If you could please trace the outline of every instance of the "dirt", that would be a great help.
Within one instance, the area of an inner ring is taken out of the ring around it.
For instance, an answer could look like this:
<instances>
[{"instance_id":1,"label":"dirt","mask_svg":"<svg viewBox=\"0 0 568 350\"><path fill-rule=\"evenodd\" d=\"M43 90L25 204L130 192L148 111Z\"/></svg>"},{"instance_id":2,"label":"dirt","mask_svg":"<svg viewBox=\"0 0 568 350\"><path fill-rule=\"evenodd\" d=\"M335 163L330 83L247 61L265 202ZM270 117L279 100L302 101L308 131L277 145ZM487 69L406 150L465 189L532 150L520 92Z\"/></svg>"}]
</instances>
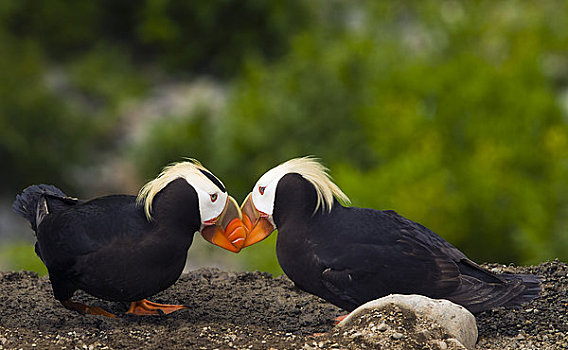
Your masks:
<instances>
[{"instance_id":1,"label":"dirt","mask_svg":"<svg viewBox=\"0 0 568 350\"><path fill-rule=\"evenodd\" d=\"M368 346L334 328L333 320L336 316L344 314L342 310L316 297L299 290L284 275L274 278L267 273L257 272L236 273L207 268L193 271L182 276L175 285L149 299L156 302L185 304L189 308L166 316L132 316L123 314L128 305L102 301L80 292L76 293L75 300L104 308L117 314L118 318L112 319L101 316L83 316L65 309L53 298L49 280L30 272L0 272L0 349L257 349L356 349ZM493 270L539 274L543 277L543 292L540 298L517 309L497 309L476 315L479 332L477 349L568 349L568 265L557 260L530 267L517 267L492 264L487 266ZM407 349L420 348L420 344L406 344ZM314 332L327 334L314 336Z\"/></svg>"}]
</instances>

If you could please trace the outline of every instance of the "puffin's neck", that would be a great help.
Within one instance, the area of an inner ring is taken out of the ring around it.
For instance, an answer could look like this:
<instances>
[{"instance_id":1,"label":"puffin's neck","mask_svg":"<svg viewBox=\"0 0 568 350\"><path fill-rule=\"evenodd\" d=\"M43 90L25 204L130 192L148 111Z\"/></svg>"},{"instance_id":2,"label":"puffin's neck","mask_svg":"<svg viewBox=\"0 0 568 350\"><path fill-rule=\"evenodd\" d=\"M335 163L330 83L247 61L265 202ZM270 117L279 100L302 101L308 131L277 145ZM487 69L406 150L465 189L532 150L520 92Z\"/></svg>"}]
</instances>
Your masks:
<instances>
[{"instance_id":1,"label":"puffin's neck","mask_svg":"<svg viewBox=\"0 0 568 350\"><path fill-rule=\"evenodd\" d=\"M277 185L273 214L273 218L278 229L285 225L292 224L296 227L306 225L312 220L323 214L322 207L318 208L318 212L314 213L317 202L317 195L314 186L300 175L295 173L284 175Z\"/></svg>"},{"instance_id":2,"label":"puffin's neck","mask_svg":"<svg viewBox=\"0 0 568 350\"><path fill-rule=\"evenodd\" d=\"M180 232L185 232L193 236L194 233L199 230L201 224L198 199L195 189L182 178L178 178L170 183L165 187L154 197L152 207L152 214L153 220L158 226Z\"/></svg>"}]
</instances>

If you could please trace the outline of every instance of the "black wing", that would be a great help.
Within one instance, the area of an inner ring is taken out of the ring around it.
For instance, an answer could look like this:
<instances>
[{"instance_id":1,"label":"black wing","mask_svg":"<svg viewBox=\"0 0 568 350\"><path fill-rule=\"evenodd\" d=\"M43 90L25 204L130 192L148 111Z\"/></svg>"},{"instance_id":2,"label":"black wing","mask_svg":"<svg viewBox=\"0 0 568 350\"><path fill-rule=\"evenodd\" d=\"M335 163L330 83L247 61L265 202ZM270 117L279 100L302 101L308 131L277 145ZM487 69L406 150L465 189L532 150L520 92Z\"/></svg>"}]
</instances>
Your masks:
<instances>
[{"instance_id":1,"label":"black wing","mask_svg":"<svg viewBox=\"0 0 568 350\"><path fill-rule=\"evenodd\" d=\"M502 295L503 301L511 296L503 292L507 284L503 279L472 262L461 252L426 227L405 218L392 211L378 211L367 209L350 208L345 215L351 216L347 222L367 222L361 228L361 232L352 232L349 241L343 240L343 246L329 250L334 252L334 256L329 255L320 257L325 265L322 275L322 282L327 289L337 300L337 304L349 310L366 302L392 293L419 294L435 298L445 298L465 306L484 305L496 295Z\"/></svg>"},{"instance_id":2,"label":"black wing","mask_svg":"<svg viewBox=\"0 0 568 350\"><path fill-rule=\"evenodd\" d=\"M79 256L98 250L120 237L131 235L141 235L145 232L144 227L147 223L141 208L136 205L135 196L121 195L112 195L84 202L79 202L72 208L67 207L67 210L62 210L53 215L46 216L39 228L38 238L44 246L48 240L52 245L57 245L57 250ZM48 208L67 206L61 199L48 199ZM135 239L139 237L131 237Z\"/></svg>"}]
</instances>

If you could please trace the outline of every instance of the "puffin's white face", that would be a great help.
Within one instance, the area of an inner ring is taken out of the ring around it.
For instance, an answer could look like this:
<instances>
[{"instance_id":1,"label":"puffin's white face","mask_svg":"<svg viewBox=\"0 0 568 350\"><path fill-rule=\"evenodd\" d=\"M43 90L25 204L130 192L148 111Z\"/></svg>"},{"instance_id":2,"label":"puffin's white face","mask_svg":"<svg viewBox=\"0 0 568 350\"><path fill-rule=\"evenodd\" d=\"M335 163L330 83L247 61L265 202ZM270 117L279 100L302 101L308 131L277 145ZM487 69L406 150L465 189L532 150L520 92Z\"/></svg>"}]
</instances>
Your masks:
<instances>
[{"instance_id":1,"label":"puffin's white face","mask_svg":"<svg viewBox=\"0 0 568 350\"><path fill-rule=\"evenodd\" d=\"M215 223L215 220L221 215L229 197L222 182L208 172L201 171L201 176L196 176L186 180L195 190L198 196L199 208L202 225L211 224Z\"/></svg>"},{"instance_id":2,"label":"puffin's white face","mask_svg":"<svg viewBox=\"0 0 568 350\"><path fill-rule=\"evenodd\" d=\"M274 207L276 188L281 178L289 172L287 170L280 168L273 168L262 176L257 182L251 192L251 199L255 208L259 211L261 216L267 217L272 224L275 224L272 218Z\"/></svg>"},{"instance_id":3,"label":"puffin's white face","mask_svg":"<svg viewBox=\"0 0 568 350\"><path fill-rule=\"evenodd\" d=\"M247 228L249 232L243 246L251 245L265 238L273 232L276 228L273 216L276 191L277 186L281 178L291 171L282 167L276 167L265 173L257 182L250 193L242 204L241 208L243 216L243 223Z\"/></svg>"},{"instance_id":4,"label":"puffin's white face","mask_svg":"<svg viewBox=\"0 0 568 350\"><path fill-rule=\"evenodd\" d=\"M209 172L203 169L198 169L199 171L192 176L184 178L195 190L198 197L198 202L201 220L201 225L200 232L204 238L214 244L237 253L245 242L246 232L241 220L241 213L237 203L227 192L221 181Z\"/></svg>"},{"instance_id":5,"label":"puffin's white face","mask_svg":"<svg viewBox=\"0 0 568 350\"><path fill-rule=\"evenodd\" d=\"M228 195L226 192L216 191L207 191L197 187L195 189L197 193L199 200L199 207L202 224L210 222L219 216L222 212L228 199Z\"/></svg>"}]
</instances>

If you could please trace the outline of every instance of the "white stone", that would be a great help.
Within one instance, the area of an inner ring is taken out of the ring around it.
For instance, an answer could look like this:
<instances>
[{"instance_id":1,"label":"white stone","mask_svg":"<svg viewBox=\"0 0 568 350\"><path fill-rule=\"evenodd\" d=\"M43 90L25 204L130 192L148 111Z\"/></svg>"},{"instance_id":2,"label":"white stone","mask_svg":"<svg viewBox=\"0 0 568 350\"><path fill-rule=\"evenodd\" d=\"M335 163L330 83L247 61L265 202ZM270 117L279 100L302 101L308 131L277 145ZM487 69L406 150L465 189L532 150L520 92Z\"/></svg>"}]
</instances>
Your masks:
<instances>
[{"instance_id":1,"label":"white stone","mask_svg":"<svg viewBox=\"0 0 568 350\"><path fill-rule=\"evenodd\" d=\"M341 327L346 327L353 323L359 317L358 315L368 310L374 310L381 309L387 306L392 305L411 310L418 316L429 318L435 323L447 331L447 333L456 339L468 349L474 349L477 340L478 332L475 317L468 310L461 306L447 300L439 299L433 299L420 295L409 295L393 294L382 298L374 300L362 305L353 311L342 321L336 326Z\"/></svg>"}]
</instances>

